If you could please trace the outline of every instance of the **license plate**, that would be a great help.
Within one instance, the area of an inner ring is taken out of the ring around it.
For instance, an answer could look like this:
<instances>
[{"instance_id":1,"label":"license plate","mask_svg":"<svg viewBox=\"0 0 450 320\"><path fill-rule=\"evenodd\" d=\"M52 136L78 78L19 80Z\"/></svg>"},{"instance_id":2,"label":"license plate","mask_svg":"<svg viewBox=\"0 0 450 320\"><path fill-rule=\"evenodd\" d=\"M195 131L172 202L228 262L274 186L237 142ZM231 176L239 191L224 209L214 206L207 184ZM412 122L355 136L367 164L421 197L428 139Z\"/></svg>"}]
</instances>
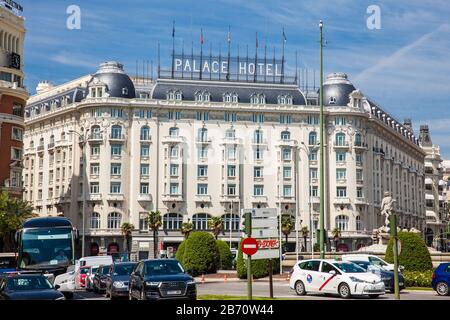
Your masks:
<instances>
[{"instance_id":1,"label":"license plate","mask_svg":"<svg viewBox=\"0 0 450 320\"><path fill-rule=\"evenodd\" d=\"M405 284L403 282L399 282L399 286L403 286Z\"/></svg>"},{"instance_id":2,"label":"license plate","mask_svg":"<svg viewBox=\"0 0 450 320\"><path fill-rule=\"evenodd\" d=\"M167 294L170 295L179 295L181 294L181 290L173 290L171 291L167 291Z\"/></svg>"}]
</instances>

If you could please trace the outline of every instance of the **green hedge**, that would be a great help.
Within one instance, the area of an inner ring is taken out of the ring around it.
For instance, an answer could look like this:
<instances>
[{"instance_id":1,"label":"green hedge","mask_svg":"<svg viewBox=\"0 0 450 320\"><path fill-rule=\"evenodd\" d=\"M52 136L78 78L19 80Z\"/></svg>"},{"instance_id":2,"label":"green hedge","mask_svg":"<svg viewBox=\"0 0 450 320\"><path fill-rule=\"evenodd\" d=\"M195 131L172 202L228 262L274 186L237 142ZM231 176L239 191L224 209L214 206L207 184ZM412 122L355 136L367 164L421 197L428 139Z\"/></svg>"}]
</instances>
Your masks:
<instances>
[{"instance_id":1,"label":"green hedge","mask_svg":"<svg viewBox=\"0 0 450 320\"><path fill-rule=\"evenodd\" d=\"M405 271L425 271L432 270L433 268L431 257L427 247L424 241L419 234L414 233L410 232L398 232L398 238L401 243L401 251L399 255L399 264L405 267ZM385 255L385 260L388 262L393 263L393 239L391 238L388 244Z\"/></svg>"},{"instance_id":2,"label":"green hedge","mask_svg":"<svg viewBox=\"0 0 450 320\"><path fill-rule=\"evenodd\" d=\"M263 259L259 260L251 260L252 271L254 278L262 278L268 276L269 273L268 270L269 259ZM241 279L247 279L247 260L244 260L243 255L241 248L242 238L241 240L238 251L237 260L237 276ZM279 259L272 259L273 272L274 274L279 272Z\"/></svg>"},{"instance_id":3,"label":"green hedge","mask_svg":"<svg viewBox=\"0 0 450 320\"><path fill-rule=\"evenodd\" d=\"M224 270L231 270L232 268L232 263L233 257L230 249L228 244L224 241L220 240L216 240L216 244L218 248L220 257L219 262L218 268Z\"/></svg>"},{"instance_id":4,"label":"green hedge","mask_svg":"<svg viewBox=\"0 0 450 320\"><path fill-rule=\"evenodd\" d=\"M432 270L427 270L429 271L405 271L404 270L403 275L405 279L405 286L408 287L431 287L432 276L433 272Z\"/></svg>"},{"instance_id":5,"label":"green hedge","mask_svg":"<svg viewBox=\"0 0 450 320\"><path fill-rule=\"evenodd\" d=\"M206 273L215 273L219 264L220 257L214 236L207 232L202 231L192 232L186 241L183 259L183 266L187 272L193 276L195 276Z\"/></svg>"},{"instance_id":6,"label":"green hedge","mask_svg":"<svg viewBox=\"0 0 450 320\"><path fill-rule=\"evenodd\" d=\"M186 241L182 241L184 242L181 242L177 249L176 254L176 258L183 266L183 261L186 244Z\"/></svg>"}]
</instances>

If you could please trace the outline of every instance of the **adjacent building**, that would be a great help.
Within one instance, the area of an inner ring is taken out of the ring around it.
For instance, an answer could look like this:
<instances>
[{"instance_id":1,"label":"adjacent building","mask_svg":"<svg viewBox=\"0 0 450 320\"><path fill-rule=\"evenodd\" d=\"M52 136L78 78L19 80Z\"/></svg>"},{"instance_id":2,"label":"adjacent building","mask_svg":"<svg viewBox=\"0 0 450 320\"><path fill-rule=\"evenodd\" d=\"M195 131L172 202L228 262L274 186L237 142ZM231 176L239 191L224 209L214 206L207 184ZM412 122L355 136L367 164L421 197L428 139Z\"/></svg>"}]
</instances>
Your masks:
<instances>
[{"instance_id":1,"label":"adjacent building","mask_svg":"<svg viewBox=\"0 0 450 320\"><path fill-rule=\"evenodd\" d=\"M319 140L319 109L317 92L302 92L295 82L242 77L238 79L203 77L192 77L193 72L180 76L161 76L153 82L138 85L125 72L120 62L106 62L100 66L96 73L58 86L42 83L37 94L31 97L26 108L26 119L24 169L25 199L31 201L40 215L66 215L82 230L83 207L88 245L86 254L95 254L99 251L122 251L124 245L120 227L124 221L135 224L132 251L139 259L152 256L153 238L145 218L149 211L159 210L163 217L163 225L158 234L164 248L176 247L183 239L180 229L183 222L192 221L195 230L208 230L208 219L217 215L224 219L225 229L218 237L236 246L240 237L240 209L267 207L277 208L280 214L292 215L299 225L306 225L311 231L318 228L319 206L319 143L325 143L326 229L340 228L339 250L352 250L372 243L371 230L382 226L384 219L379 213L384 190L392 191L397 201L400 227L425 230L424 151L408 125L398 121L353 86L345 73L335 73L327 76L324 86L326 132L324 141ZM295 231L288 237L295 244Z\"/></svg>"}]
</instances>

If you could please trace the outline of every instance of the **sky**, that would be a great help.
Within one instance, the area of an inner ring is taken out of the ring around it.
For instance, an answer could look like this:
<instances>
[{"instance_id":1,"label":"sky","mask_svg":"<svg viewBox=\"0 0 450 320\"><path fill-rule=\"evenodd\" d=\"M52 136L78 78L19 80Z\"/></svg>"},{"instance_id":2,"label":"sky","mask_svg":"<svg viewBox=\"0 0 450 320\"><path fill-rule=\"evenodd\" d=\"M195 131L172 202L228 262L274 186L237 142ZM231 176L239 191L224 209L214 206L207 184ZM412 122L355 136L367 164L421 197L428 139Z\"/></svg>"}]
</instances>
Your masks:
<instances>
[{"instance_id":1,"label":"sky","mask_svg":"<svg viewBox=\"0 0 450 320\"><path fill-rule=\"evenodd\" d=\"M188 52L192 42L197 53L200 49L200 30L203 29L204 49L212 47L214 53L227 51L227 33L230 26L232 52L236 53L238 44L242 51L248 44L250 55L254 55L256 31L261 49L265 44L280 57L282 44L282 31L284 27L286 38L286 72L294 72L296 51L300 68L309 69L309 75L319 68L319 21L324 20L324 73L345 72L356 87L398 120L411 118L417 136L420 124L429 124L432 142L440 146L442 157L450 160L450 29L448 0L312 0L287 0L281 1L259 0L189 0L93 0L89 1L41 0L17 0L23 5L27 31L25 46L26 85L32 94L39 80L47 80L59 84L96 71L98 65L104 61L115 60L123 63L128 73L135 74L136 60L157 62L157 47L160 42L162 67L171 68L170 56L172 49L172 25L175 20L175 45L180 51L183 41ZM69 17L67 9L71 4L80 7L80 29L69 29L66 24ZM379 20L373 20L374 15L373 4L379 8ZM311 75L308 83L313 82Z\"/></svg>"}]
</instances>

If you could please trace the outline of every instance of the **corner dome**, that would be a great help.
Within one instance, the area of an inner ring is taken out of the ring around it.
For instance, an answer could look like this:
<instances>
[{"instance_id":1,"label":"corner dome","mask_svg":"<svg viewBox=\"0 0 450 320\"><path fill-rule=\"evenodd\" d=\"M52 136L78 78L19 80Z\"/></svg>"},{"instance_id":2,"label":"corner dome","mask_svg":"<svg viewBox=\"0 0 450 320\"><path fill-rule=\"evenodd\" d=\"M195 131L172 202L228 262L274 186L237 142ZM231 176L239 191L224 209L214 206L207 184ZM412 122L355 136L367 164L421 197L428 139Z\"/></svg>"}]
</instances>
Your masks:
<instances>
[{"instance_id":1,"label":"corner dome","mask_svg":"<svg viewBox=\"0 0 450 320\"><path fill-rule=\"evenodd\" d=\"M105 92L109 97L126 98L132 99L136 96L134 84L128 75L124 71L123 66L124 65L114 61L110 61L100 64L99 68L95 74L92 77L88 84L88 88L94 85L106 85Z\"/></svg>"},{"instance_id":2,"label":"corner dome","mask_svg":"<svg viewBox=\"0 0 450 320\"><path fill-rule=\"evenodd\" d=\"M353 85L348 79L347 74L343 73L333 73L328 75L327 74L323 87L323 96L324 106L346 106L350 101L349 95L356 89Z\"/></svg>"}]
</instances>

